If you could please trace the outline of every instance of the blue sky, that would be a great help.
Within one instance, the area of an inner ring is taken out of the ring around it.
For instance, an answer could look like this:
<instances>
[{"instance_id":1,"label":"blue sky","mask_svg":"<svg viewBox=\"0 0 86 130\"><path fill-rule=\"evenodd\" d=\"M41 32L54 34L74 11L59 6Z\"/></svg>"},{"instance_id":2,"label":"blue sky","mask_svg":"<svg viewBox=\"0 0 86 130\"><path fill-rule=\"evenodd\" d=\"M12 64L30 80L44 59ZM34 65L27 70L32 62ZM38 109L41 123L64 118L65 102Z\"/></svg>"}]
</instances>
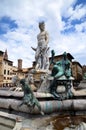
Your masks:
<instances>
[{"instance_id":1,"label":"blue sky","mask_svg":"<svg viewBox=\"0 0 86 130\"><path fill-rule=\"evenodd\" d=\"M23 59L23 67L28 67L32 66L32 63L35 59L35 54L33 50L32 51L31 46L36 47L37 47L37 35L39 32L38 23L41 21L45 21L46 29L48 31L49 35L49 44L50 50L54 49L57 55L61 54L65 51L72 54L76 61L80 62L82 66L83 65L86 64L86 0L41 0L4 0L0 0L0 50L5 51L6 49L8 50L9 60L13 61L15 66L17 66L17 59L20 59L19 58Z\"/></svg>"}]
</instances>

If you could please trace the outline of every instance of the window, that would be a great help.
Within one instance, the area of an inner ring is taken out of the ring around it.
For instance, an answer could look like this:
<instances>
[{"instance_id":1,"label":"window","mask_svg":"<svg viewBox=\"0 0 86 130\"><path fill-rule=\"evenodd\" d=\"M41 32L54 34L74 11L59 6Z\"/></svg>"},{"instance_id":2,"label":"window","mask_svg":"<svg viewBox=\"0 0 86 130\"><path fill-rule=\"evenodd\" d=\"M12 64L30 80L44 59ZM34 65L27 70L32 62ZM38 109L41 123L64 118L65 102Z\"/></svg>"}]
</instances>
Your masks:
<instances>
[{"instance_id":1,"label":"window","mask_svg":"<svg viewBox=\"0 0 86 130\"><path fill-rule=\"evenodd\" d=\"M9 74L9 69L8 71L8 76Z\"/></svg>"},{"instance_id":2,"label":"window","mask_svg":"<svg viewBox=\"0 0 86 130\"><path fill-rule=\"evenodd\" d=\"M4 77L4 80L6 80L6 77Z\"/></svg>"},{"instance_id":3,"label":"window","mask_svg":"<svg viewBox=\"0 0 86 130\"><path fill-rule=\"evenodd\" d=\"M6 74L6 70L4 70L4 74Z\"/></svg>"}]
</instances>

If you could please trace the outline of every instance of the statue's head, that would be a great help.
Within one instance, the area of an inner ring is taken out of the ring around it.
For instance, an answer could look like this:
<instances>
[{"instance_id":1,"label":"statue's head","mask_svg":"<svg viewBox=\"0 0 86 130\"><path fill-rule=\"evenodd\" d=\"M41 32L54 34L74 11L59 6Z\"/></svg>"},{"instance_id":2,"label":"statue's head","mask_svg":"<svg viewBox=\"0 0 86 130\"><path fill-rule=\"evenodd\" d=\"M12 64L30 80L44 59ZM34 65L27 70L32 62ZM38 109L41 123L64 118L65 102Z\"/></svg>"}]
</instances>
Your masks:
<instances>
[{"instance_id":1,"label":"statue's head","mask_svg":"<svg viewBox=\"0 0 86 130\"><path fill-rule=\"evenodd\" d=\"M40 30L44 31L45 29L45 25L44 21L40 22L39 21L39 26Z\"/></svg>"},{"instance_id":2,"label":"statue's head","mask_svg":"<svg viewBox=\"0 0 86 130\"><path fill-rule=\"evenodd\" d=\"M64 59L65 58L67 58L67 53L65 51L63 54Z\"/></svg>"},{"instance_id":3,"label":"statue's head","mask_svg":"<svg viewBox=\"0 0 86 130\"><path fill-rule=\"evenodd\" d=\"M53 50L51 50L51 54L54 56L55 55L55 51Z\"/></svg>"}]
</instances>

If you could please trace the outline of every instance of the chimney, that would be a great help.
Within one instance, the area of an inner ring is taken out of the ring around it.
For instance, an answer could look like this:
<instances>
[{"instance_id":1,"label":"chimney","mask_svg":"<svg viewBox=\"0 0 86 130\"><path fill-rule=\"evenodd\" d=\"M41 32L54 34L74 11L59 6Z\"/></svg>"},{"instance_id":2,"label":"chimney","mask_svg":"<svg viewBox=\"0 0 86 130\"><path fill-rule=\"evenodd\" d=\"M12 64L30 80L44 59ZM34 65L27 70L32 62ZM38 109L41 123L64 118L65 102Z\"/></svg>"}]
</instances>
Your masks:
<instances>
[{"instance_id":1,"label":"chimney","mask_svg":"<svg viewBox=\"0 0 86 130\"><path fill-rule=\"evenodd\" d=\"M22 59L18 59L18 70L22 70Z\"/></svg>"}]
</instances>

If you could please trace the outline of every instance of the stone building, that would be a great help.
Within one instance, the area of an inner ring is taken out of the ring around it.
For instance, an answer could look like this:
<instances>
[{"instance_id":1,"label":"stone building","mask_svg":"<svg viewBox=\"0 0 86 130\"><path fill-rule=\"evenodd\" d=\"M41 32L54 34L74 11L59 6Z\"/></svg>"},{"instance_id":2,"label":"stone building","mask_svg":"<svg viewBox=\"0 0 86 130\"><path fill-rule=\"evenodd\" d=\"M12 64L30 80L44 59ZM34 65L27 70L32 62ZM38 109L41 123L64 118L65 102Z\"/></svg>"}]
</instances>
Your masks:
<instances>
[{"instance_id":1,"label":"stone building","mask_svg":"<svg viewBox=\"0 0 86 130\"><path fill-rule=\"evenodd\" d=\"M1 63L0 68L0 87L8 86L12 86L12 82L13 70L14 66L13 68L13 61L9 60L8 58L7 49L5 52L1 51L0 52L0 65ZM14 75L15 75L15 74L14 73Z\"/></svg>"},{"instance_id":2,"label":"stone building","mask_svg":"<svg viewBox=\"0 0 86 130\"><path fill-rule=\"evenodd\" d=\"M83 74L86 73L86 65L84 65L83 64L82 69Z\"/></svg>"},{"instance_id":3,"label":"stone building","mask_svg":"<svg viewBox=\"0 0 86 130\"><path fill-rule=\"evenodd\" d=\"M1 51L0 52L0 87L5 87L12 86L12 77L16 76L16 75L20 78L24 78L25 76L28 72L28 68L24 69L23 67L22 69L22 61L20 58L18 61L18 66L16 67L17 66L13 66L13 61L12 61L8 59L8 55L7 50L5 52Z\"/></svg>"},{"instance_id":4,"label":"stone building","mask_svg":"<svg viewBox=\"0 0 86 130\"><path fill-rule=\"evenodd\" d=\"M4 78L3 82L3 86L9 86L13 83L11 83L12 77L12 72L13 62L9 60L5 59L3 61L3 74Z\"/></svg>"},{"instance_id":5,"label":"stone building","mask_svg":"<svg viewBox=\"0 0 86 130\"><path fill-rule=\"evenodd\" d=\"M0 51L0 88L3 84L4 77L3 72L3 53L5 52Z\"/></svg>"},{"instance_id":6,"label":"stone building","mask_svg":"<svg viewBox=\"0 0 86 130\"><path fill-rule=\"evenodd\" d=\"M78 82L82 80L83 73L82 72L82 66L79 62L75 61L73 61L72 64L72 71L74 79Z\"/></svg>"}]
</instances>

